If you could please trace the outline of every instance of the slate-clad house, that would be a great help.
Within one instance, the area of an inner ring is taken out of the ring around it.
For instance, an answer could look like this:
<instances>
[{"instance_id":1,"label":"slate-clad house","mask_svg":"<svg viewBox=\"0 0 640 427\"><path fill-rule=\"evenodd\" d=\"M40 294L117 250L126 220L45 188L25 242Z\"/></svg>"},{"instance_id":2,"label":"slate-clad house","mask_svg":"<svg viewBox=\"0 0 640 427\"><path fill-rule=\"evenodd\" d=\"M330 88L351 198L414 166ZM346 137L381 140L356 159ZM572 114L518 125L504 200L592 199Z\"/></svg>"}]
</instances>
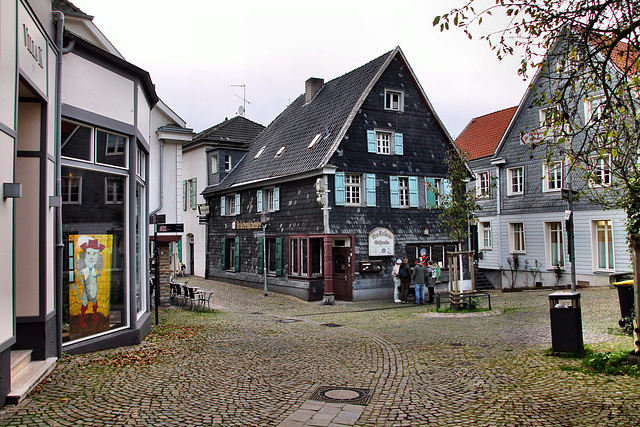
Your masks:
<instances>
[{"instance_id":1,"label":"slate-clad house","mask_svg":"<svg viewBox=\"0 0 640 427\"><path fill-rule=\"evenodd\" d=\"M477 234L479 257L478 268L492 277L498 288L564 285L571 283L571 263L569 255L570 235L567 223L569 202L562 197L562 189L568 189L570 181L575 191L586 185L597 191L597 186L584 180L578 170L570 171L568 159L556 156L549 165L543 162L544 147L527 143L546 129L545 116L547 110L534 103L535 94L544 91L554 77L545 71L537 74L516 110L493 154L479 157L470 163L476 178L476 189L481 198L479 202L483 209L475 213L478 219ZM605 210L581 198L572 205L574 232L576 285L582 286L609 285L609 275L629 272L630 257L626 241L626 213L618 209ZM483 129L474 129L470 126L457 140L459 148L464 150L464 145L473 144L483 133ZM584 105L577 109L580 122L593 113L592 107L602 94L593 93L593 97L583 100ZM611 172L606 165L600 169L602 186L611 182ZM551 65L545 69L553 73L562 68L555 65L554 50L548 56ZM579 147L580 140L569 142ZM518 259L518 268L514 267L514 258Z\"/></svg>"},{"instance_id":2,"label":"slate-clad house","mask_svg":"<svg viewBox=\"0 0 640 427\"><path fill-rule=\"evenodd\" d=\"M242 116L235 116L198 133L189 141L184 143L182 147L182 185L185 196L182 202L184 229L181 249L182 261L185 266L186 273L201 277L205 277L206 247L206 226L200 223L201 212L198 206L204 204L204 200L199 193L202 189L219 183L243 157L254 139L265 127L260 124L256 123Z\"/></svg>"},{"instance_id":3,"label":"slate-clad house","mask_svg":"<svg viewBox=\"0 0 640 427\"><path fill-rule=\"evenodd\" d=\"M446 191L448 172L444 160L454 145L399 47L348 73L328 82L315 78L307 80L304 93L280 114L255 140L244 158L223 181L204 190L203 195L209 206L208 276L262 284L265 264L268 287L306 299L355 300L392 296L391 268L396 259L406 255L413 261L423 248L446 269L447 252L456 248L439 226L439 209L427 209L439 203L426 186L429 181Z\"/></svg>"}]
</instances>

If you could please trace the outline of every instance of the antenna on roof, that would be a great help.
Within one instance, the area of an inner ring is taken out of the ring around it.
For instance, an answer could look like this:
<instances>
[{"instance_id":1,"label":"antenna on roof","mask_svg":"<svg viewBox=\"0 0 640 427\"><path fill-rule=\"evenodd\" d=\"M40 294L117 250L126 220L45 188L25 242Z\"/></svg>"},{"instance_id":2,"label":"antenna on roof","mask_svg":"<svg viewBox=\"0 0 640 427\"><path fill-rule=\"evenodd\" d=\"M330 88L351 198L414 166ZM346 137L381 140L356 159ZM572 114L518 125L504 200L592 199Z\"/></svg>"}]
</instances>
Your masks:
<instances>
[{"instance_id":1,"label":"antenna on roof","mask_svg":"<svg viewBox=\"0 0 640 427\"><path fill-rule=\"evenodd\" d=\"M235 93L235 97L236 96L243 100L243 105L238 108L238 114L244 117L245 117L246 109L246 104L252 104L246 98L246 85L244 84L232 84L231 87L242 87L243 91L243 96L241 97Z\"/></svg>"}]
</instances>

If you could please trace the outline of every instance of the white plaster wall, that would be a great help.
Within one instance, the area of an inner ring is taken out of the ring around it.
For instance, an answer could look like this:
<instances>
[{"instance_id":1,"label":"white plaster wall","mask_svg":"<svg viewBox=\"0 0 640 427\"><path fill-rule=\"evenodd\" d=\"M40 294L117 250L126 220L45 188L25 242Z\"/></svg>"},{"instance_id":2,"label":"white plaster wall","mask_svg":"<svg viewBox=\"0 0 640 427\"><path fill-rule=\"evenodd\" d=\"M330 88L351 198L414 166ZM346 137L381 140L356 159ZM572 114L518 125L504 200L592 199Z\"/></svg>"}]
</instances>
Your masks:
<instances>
[{"instance_id":1,"label":"white plaster wall","mask_svg":"<svg viewBox=\"0 0 640 427\"><path fill-rule=\"evenodd\" d=\"M0 238L3 243L0 247L0 270L3 278L0 282L0 316L0 344L14 336L13 321L14 316L13 299L13 243L14 239L13 232L13 215L14 199L0 199ZM1 182L13 182L14 139L4 133L0 132L0 178Z\"/></svg>"},{"instance_id":2,"label":"white plaster wall","mask_svg":"<svg viewBox=\"0 0 640 427\"><path fill-rule=\"evenodd\" d=\"M0 45L2 48L0 50L0 121L10 129L14 129L14 125L16 102L16 52L17 42L16 35L17 9L16 11L17 2L13 1L0 1ZM10 157L13 158L13 153L10 153Z\"/></svg>"},{"instance_id":3,"label":"white plaster wall","mask_svg":"<svg viewBox=\"0 0 640 427\"><path fill-rule=\"evenodd\" d=\"M55 238L56 230L56 223L55 208L49 207L46 212L46 224L47 224L46 239L46 314L52 313L55 309L55 280L56 242ZM55 161L47 160L47 195L46 200L48 201L50 196L55 196Z\"/></svg>"},{"instance_id":4,"label":"white plaster wall","mask_svg":"<svg viewBox=\"0 0 640 427\"><path fill-rule=\"evenodd\" d=\"M134 121L134 105L135 85L132 81L86 60L72 53L63 56L62 81L63 87L62 102L66 104L133 125Z\"/></svg>"},{"instance_id":5,"label":"white plaster wall","mask_svg":"<svg viewBox=\"0 0 640 427\"><path fill-rule=\"evenodd\" d=\"M140 86L138 86L137 91L138 100L137 109L137 123L138 129L142 135L143 135L147 138L147 142L150 135L150 112L149 103L145 97L144 92Z\"/></svg>"},{"instance_id":6,"label":"white plaster wall","mask_svg":"<svg viewBox=\"0 0 640 427\"><path fill-rule=\"evenodd\" d=\"M198 210L193 210L189 208L183 212L183 220L185 228L184 235L191 234L194 236L194 276L204 277L205 273L206 247L205 243L206 237L206 225L199 225L198 214ZM200 193L206 188L208 178L205 148L199 148L182 154L183 174L183 179L188 180L193 178L197 178L197 203L202 205L205 201L203 197ZM183 262L189 267L189 241L185 238L183 242Z\"/></svg>"}]
</instances>

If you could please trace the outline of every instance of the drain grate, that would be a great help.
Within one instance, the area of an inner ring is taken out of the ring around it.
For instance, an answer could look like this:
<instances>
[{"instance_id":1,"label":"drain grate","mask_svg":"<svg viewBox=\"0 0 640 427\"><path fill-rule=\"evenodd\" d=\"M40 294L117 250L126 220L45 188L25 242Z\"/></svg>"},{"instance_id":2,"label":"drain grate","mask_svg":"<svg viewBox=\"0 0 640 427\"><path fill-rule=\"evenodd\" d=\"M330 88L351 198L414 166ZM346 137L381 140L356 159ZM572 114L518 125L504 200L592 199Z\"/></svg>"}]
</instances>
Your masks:
<instances>
[{"instance_id":1,"label":"drain grate","mask_svg":"<svg viewBox=\"0 0 640 427\"><path fill-rule=\"evenodd\" d=\"M334 327L340 327L343 325L332 323L325 323L320 325L323 325L321 326Z\"/></svg>"},{"instance_id":2,"label":"drain grate","mask_svg":"<svg viewBox=\"0 0 640 427\"><path fill-rule=\"evenodd\" d=\"M346 403L358 405L367 405L372 395L372 390L370 389L347 387L323 386L319 386L313 393L309 399L310 400L333 403Z\"/></svg>"}]
</instances>

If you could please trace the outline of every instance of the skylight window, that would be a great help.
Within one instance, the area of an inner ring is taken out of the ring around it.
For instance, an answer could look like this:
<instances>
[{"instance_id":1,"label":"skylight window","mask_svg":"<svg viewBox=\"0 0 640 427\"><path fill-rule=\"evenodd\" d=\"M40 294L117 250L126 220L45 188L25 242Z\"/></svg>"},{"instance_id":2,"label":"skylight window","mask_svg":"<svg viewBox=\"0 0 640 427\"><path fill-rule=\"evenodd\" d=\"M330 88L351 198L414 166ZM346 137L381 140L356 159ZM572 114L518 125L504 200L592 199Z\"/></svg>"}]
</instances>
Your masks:
<instances>
[{"instance_id":1,"label":"skylight window","mask_svg":"<svg viewBox=\"0 0 640 427\"><path fill-rule=\"evenodd\" d=\"M266 144L265 146L262 146L254 157L254 159L256 159L263 153L266 148Z\"/></svg>"},{"instance_id":2,"label":"skylight window","mask_svg":"<svg viewBox=\"0 0 640 427\"><path fill-rule=\"evenodd\" d=\"M285 145L284 147L283 145L277 152L275 156L276 157L281 157L286 149Z\"/></svg>"},{"instance_id":3,"label":"skylight window","mask_svg":"<svg viewBox=\"0 0 640 427\"><path fill-rule=\"evenodd\" d=\"M307 147L307 149L311 149L315 147L315 146L321 138L322 136L322 134L320 133L316 135L315 136L312 140Z\"/></svg>"}]
</instances>

